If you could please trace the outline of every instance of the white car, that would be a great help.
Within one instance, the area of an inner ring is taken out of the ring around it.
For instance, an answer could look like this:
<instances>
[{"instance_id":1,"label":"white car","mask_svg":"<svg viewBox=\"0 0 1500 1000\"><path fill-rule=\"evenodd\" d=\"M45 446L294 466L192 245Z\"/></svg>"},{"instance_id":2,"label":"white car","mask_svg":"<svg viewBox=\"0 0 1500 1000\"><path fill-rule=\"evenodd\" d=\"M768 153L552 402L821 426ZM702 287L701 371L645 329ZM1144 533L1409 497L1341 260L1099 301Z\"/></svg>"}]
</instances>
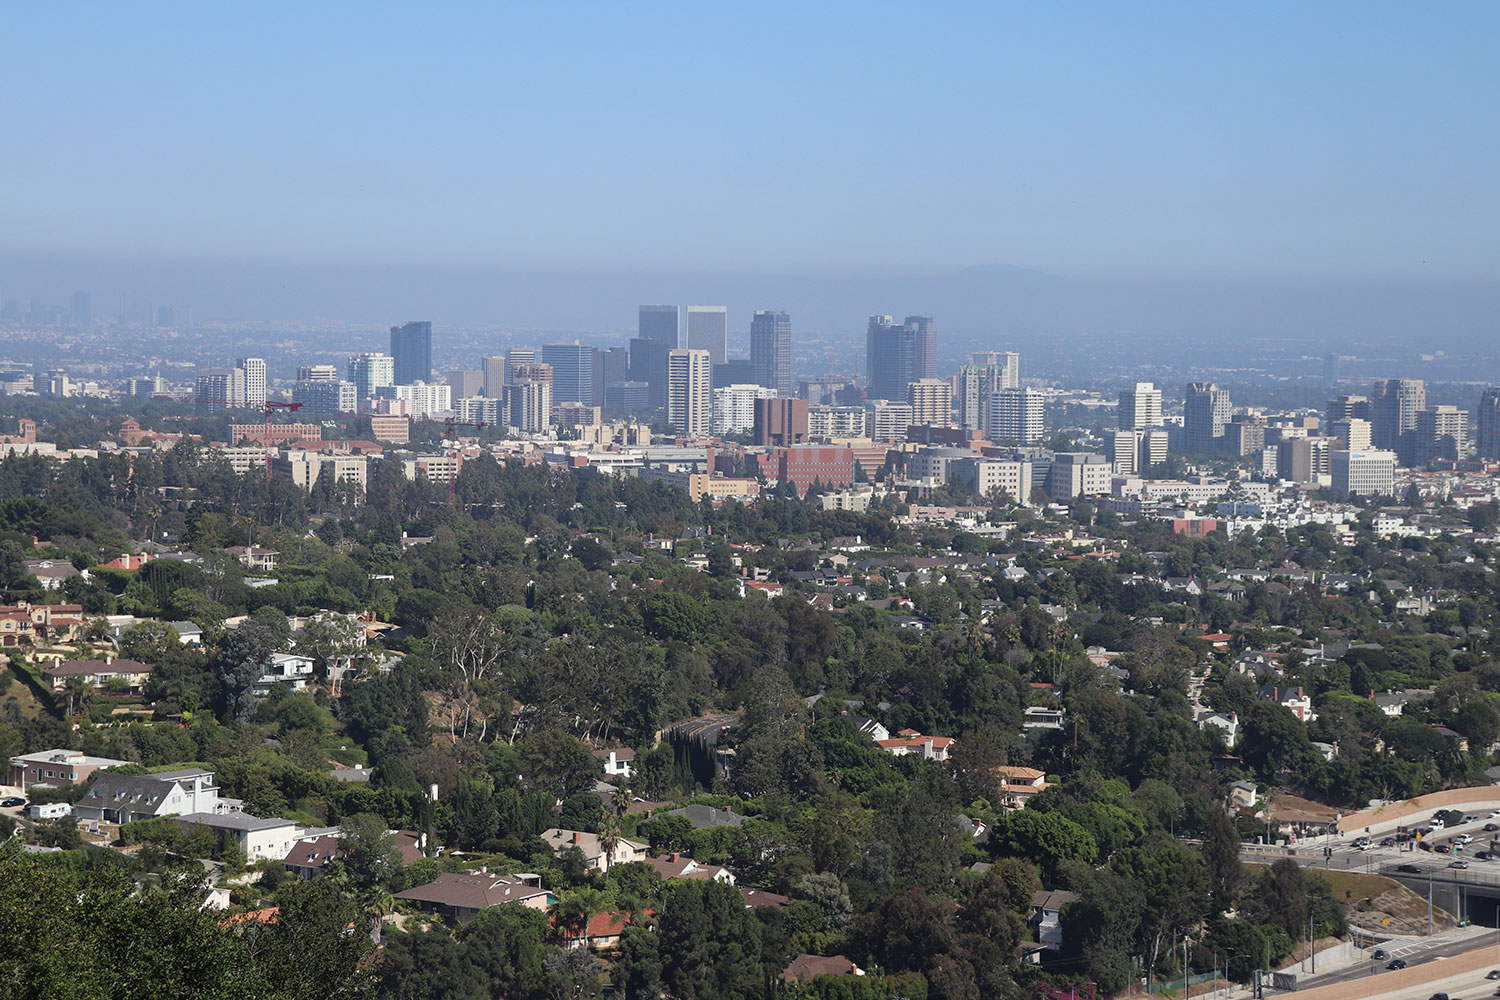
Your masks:
<instances>
[{"instance_id":1,"label":"white car","mask_svg":"<svg viewBox=\"0 0 1500 1000\"><path fill-rule=\"evenodd\" d=\"M1464 833L1455 838L1455 842L1459 844L1468 844L1473 841L1473 837L1470 834Z\"/></svg>"}]
</instances>

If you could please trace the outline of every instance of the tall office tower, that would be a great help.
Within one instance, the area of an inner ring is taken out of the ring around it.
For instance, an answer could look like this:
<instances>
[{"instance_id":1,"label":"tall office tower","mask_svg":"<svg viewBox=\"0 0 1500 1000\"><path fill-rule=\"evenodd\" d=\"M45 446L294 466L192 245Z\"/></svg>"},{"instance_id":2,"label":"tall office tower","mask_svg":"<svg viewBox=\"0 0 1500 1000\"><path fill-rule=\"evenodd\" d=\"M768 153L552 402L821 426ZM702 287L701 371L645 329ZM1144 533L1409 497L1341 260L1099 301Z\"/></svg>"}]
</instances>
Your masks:
<instances>
[{"instance_id":1,"label":"tall office tower","mask_svg":"<svg viewBox=\"0 0 1500 1000\"><path fill-rule=\"evenodd\" d=\"M806 400L783 398L758 399L754 404L754 441L759 446L789 447L807 442L809 431L809 408Z\"/></svg>"},{"instance_id":2,"label":"tall office tower","mask_svg":"<svg viewBox=\"0 0 1500 1000\"><path fill-rule=\"evenodd\" d=\"M709 433L712 418L711 395L711 365L707 350L675 349L668 352L667 385L667 417L674 430L683 437L700 437Z\"/></svg>"},{"instance_id":3,"label":"tall office tower","mask_svg":"<svg viewBox=\"0 0 1500 1000\"><path fill-rule=\"evenodd\" d=\"M712 365L713 388L719 388L732 385L754 384L759 385L755 367L749 358L730 358L721 363Z\"/></svg>"},{"instance_id":4,"label":"tall office tower","mask_svg":"<svg viewBox=\"0 0 1500 1000\"><path fill-rule=\"evenodd\" d=\"M785 311L757 310L752 318L751 331L751 361L756 373L755 381L775 390L780 397L791 397L793 393L790 364L790 317Z\"/></svg>"},{"instance_id":5,"label":"tall office tower","mask_svg":"<svg viewBox=\"0 0 1500 1000\"><path fill-rule=\"evenodd\" d=\"M355 384L357 396L361 399L373 398L380 387L395 384L394 371L394 360L390 355L377 353L364 353L349 357L348 366L348 380Z\"/></svg>"},{"instance_id":6,"label":"tall office tower","mask_svg":"<svg viewBox=\"0 0 1500 1000\"><path fill-rule=\"evenodd\" d=\"M254 408L263 408L267 400L267 366L263 358L239 358L235 366L244 373L245 395L245 405Z\"/></svg>"},{"instance_id":7,"label":"tall office tower","mask_svg":"<svg viewBox=\"0 0 1500 1000\"><path fill-rule=\"evenodd\" d=\"M1019 355L1013 352L981 352L970 355L970 364L961 366L958 378L958 405L960 426L969 429L983 430L986 426L991 397L1000 390L1019 387Z\"/></svg>"},{"instance_id":8,"label":"tall office tower","mask_svg":"<svg viewBox=\"0 0 1500 1000\"><path fill-rule=\"evenodd\" d=\"M868 320L866 354L867 391L869 398L896 401L905 399L905 385L913 379L913 339L905 328L894 324L893 318L888 315L871 315Z\"/></svg>"},{"instance_id":9,"label":"tall office tower","mask_svg":"<svg viewBox=\"0 0 1500 1000\"><path fill-rule=\"evenodd\" d=\"M333 378L319 378L299 379L294 385L292 398L294 402L302 403L308 416L327 416L356 412L358 408L358 396L353 382L338 379L336 373ZM334 366L316 366L330 368Z\"/></svg>"},{"instance_id":10,"label":"tall office tower","mask_svg":"<svg viewBox=\"0 0 1500 1000\"><path fill-rule=\"evenodd\" d=\"M658 408L667 406L667 354L678 347L678 310L676 306L639 306L638 336L630 341L629 380L648 383L649 391L649 405Z\"/></svg>"},{"instance_id":11,"label":"tall office tower","mask_svg":"<svg viewBox=\"0 0 1500 1000\"><path fill-rule=\"evenodd\" d=\"M165 379L158 375L131 378L127 382L127 393L133 397L149 397L164 394L169 390Z\"/></svg>"},{"instance_id":12,"label":"tall office tower","mask_svg":"<svg viewBox=\"0 0 1500 1000\"><path fill-rule=\"evenodd\" d=\"M1312 483L1321 481L1331 474L1331 456L1336 451L1337 439L1321 436L1309 436L1281 440L1278 446L1278 474L1282 479L1302 483Z\"/></svg>"},{"instance_id":13,"label":"tall office tower","mask_svg":"<svg viewBox=\"0 0 1500 1000\"><path fill-rule=\"evenodd\" d=\"M486 397L497 399L503 398L504 388L508 383L510 370L508 360L505 355L488 355L481 358L481 365L483 372L483 392Z\"/></svg>"},{"instance_id":14,"label":"tall office tower","mask_svg":"<svg viewBox=\"0 0 1500 1000\"><path fill-rule=\"evenodd\" d=\"M524 432L535 433L546 430L551 425L552 413L552 382L537 380L517 380L507 389L509 424Z\"/></svg>"},{"instance_id":15,"label":"tall office tower","mask_svg":"<svg viewBox=\"0 0 1500 1000\"><path fill-rule=\"evenodd\" d=\"M1185 448L1190 453L1204 453L1218 450L1222 445L1226 425L1229 421L1231 408L1228 391L1210 382L1193 382L1186 385L1184 403L1184 428Z\"/></svg>"},{"instance_id":16,"label":"tall office tower","mask_svg":"<svg viewBox=\"0 0 1500 1000\"><path fill-rule=\"evenodd\" d=\"M1120 392L1118 411L1118 425L1120 430L1142 430L1163 426L1162 409L1162 391L1149 382L1138 382Z\"/></svg>"},{"instance_id":17,"label":"tall office tower","mask_svg":"<svg viewBox=\"0 0 1500 1000\"><path fill-rule=\"evenodd\" d=\"M339 380L339 371L337 365L327 364L300 366L297 370L297 382L331 382Z\"/></svg>"},{"instance_id":18,"label":"tall office tower","mask_svg":"<svg viewBox=\"0 0 1500 1000\"><path fill-rule=\"evenodd\" d=\"M867 387L870 398L897 400L904 398L906 383L936 376L936 332L930 317L909 316L902 326L896 326L891 316L875 315L870 317L867 329L866 361Z\"/></svg>"},{"instance_id":19,"label":"tall office tower","mask_svg":"<svg viewBox=\"0 0 1500 1000\"><path fill-rule=\"evenodd\" d=\"M390 353L394 360L394 384L409 384L429 381L432 373L432 326L431 322L410 322L390 329Z\"/></svg>"},{"instance_id":20,"label":"tall office tower","mask_svg":"<svg viewBox=\"0 0 1500 1000\"><path fill-rule=\"evenodd\" d=\"M649 399L649 387L647 383L627 380L607 384L605 392L606 406L612 409L621 410L631 413L640 413L650 408Z\"/></svg>"},{"instance_id":21,"label":"tall office tower","mask_svg":"<svg viewBox=\"0 0 1500 1000\"><path fill-rule=\"evenodd\" d=\"M951 424L952 404L952 386L946 380L927 378L908 383L906 397L913 410L913 423L917 425L937 424L945 426Z\"/></svg>"},{"instance_id":22,"label":"tall office tower","mask_svg":"<svg viewBox=\"0 0 1500 1000\"><path fill-rule=\"evenodd\" d=\"M1234 419L1226 425L1222 445L1229 454L1239 457L1245 457L1264 450L1266 438L1266 424L1261 417L1241 416Z\"/></svg>"},{"instance_id":23,"label":"tall office tower","mask_svg":"<svg viewBox=\"0 0 1500 1000\"><path fill-rule=\"evenodd\" d=\"M542 346L542 361L553 368L553 402L578 402L588 405L595 405L594 388L597 350L590 346L584 346L576 342L551 344Z\"/></svg>"},{"instance_id":24,"label":"tall office tower","mask_svg":"<svg viewBox=\"0 0 1500 1000\"><path fill-rule=\"evenodd\" d=\"M1439 405L1419 411L1416 416L1415 440L1416 462L1422 464L1441 459L1457 460L1466 457L1468 450L1468 412L1451 405Z\"/></svg>"},{"instance_id":25,"label":"tall office tower","mask_svg":"<svg viewBox=\"0 0 1500 1000\"><path fill-rule=\"evenodd\" d=\"M1168 447L1168 432L1163 428L1156 429L1118 430L1112 434L1112 461L1115 473L1119 475L1143 475L1152 467L1166 462Z\"/></svg>"},{"instance_id":26,"label":"tall office tower","mask_svg":"<svg viewBox=\"0 0 1500 1000\"><path fill-rule=\"evenodd\" d=\"M536 363L540 360L535 349L527 347L515 347L507 350L506 355L506 372L510 374L512 381L515 368L520 365Z\"/></svg>"},{"instance_id":27,"label":"tall office tower","mask_svg":"<svg viewBox=\"0 0 1500 1000\"><path fill-rule=\"evenodd\" d=\"M1338 440L1338 450L1363 451L1372 449L1371 425L1368 420L1359 418L1349 418L1330 422L1327 426L1328 435Z\"/></svg>"},{"instance_id":28,"label":"tall office tower","mask_svg":"<svg viewBox=\"0 0 1500 1000\"><path fill-rule=\"evenodd\" d=\"M1327 353L1323 359L1323 371L1324 381L1330 385L1337 383L1340 374L1339 370L1340 356L1332 353Z\"/></svg>"},{"instance_id":29,"label":"tall office tower","mask_svg":"<svg viewBox=\"0 0 1500 1000\"><path fill-rule=\"evenodd\" d=\"M1380 450L1362 452L1352 451L1333 451L1331 457L1331 488L1337 492L1352 495L1375 496L1394 496L1394 472L1397 460L1394 453Z\"/></svg>"},{"instance_id":30,"label":"tall office tower","mask_svg":"<svg viewBox=\"0 0 1500 1000\"><path fill-rule=\"evenodd\" d=\"M707 350L710 354L712 364L723 363L726 355L727 329L727 308L723 306L686 306L686 348Z\"/></svg>"},{"instance_id":31,"label":"tall office tower","mask_svg":"<svg viewBox=\"0 0 1500 1000\"><path fill-rule=\"evenodd\" d=\"M1479 458L1491 459L1500 458L1500 387L1490 387L1483 391L1478 407L1476 418L1476 426L1477 432L1475 442Z\"/></svg>"},{"instance_id":32,"label":"tall office tower","mask_svg":"<svg viewBox=\"0 0 1500 1000\"><path fill-rule=\"evenodd\" d=\"M1416 461L1415 446L1416 414L1426 407L1425 386L1423 380L1401 379L1389 379L1376 384L1371 397L1373 442L1376 449L1396 452L1397 460L1403 465L1411 465Z\"/></svg>"},{"instance_id":33,"label":"tall office tower","mask_svg":"<svg viewBox=\"0 0 1500 1000\"><path fill-rule=\"evenodd\" d=\"M243 407L245 403L245 390L244 371L238 368L210 368L198 370L195 377L194 394L199 401L198 406L199 412L208 413L220 412L233 407Z\"/></svg>"},{"instance_id":34,"label":"tall office tower","mask_svg":"<svg viewBox=\"0 0 1500 1000\"><path fill-rule=\"evenodd\" d=\"M775 398L775 390L751 382L722 387L712 387L713 411L712 433L719 435L750 434L754 427L757 399Z\"/></svg>"},{"instance_id":35,"label":"tall office tower","mask_svg":"<svg viewBox=\"0 0 1500 1000\"><path fill-rule=\"evenodd\" d=\"M501 400L484 397L471 397L452 401L457 421L469 423L483 423L492 427L502 424L502 417L509 417L504 413Z\"/></svg>"},{"instance_id":36,"label":"tall office tower","mask_svg":"<svg viewBox=\"0 0 1500 1000\"><path fill-rule=\"evenodd\" d=\"M480 394L484 386L484 374L483 370L465 369L455 369L447 372L446 381L452 391L452 395L455 400L475 397Z\"/></svg>"},{"instance_id":37,"label":"tall office tower","mask_svg":"<svg viewBox=\"0 0 1500 1000\"><path fill-rule=\"evenodd\" d=\"M917 316L906 316L905 327L910 333L913 339L913 360L912 381L937 377L936 353L937 347L937 333L931 317Z\"/></svg>"},{"instance_id":38,"label":"tall office tower","mask_svg":"<svg viewBox=\"0 0 1500 1000\"><path fill-rule=\"evenodd\" d=\"M91 297L89 291L80 291L73 294L70 299L70 317L74 326L87 327L92 324L92 316Z\"/></svg>"},{"instance_id":39,"label":"tall office tower","mask_svg":"<svg viewBox=\"0 0 1500 1000\"><path fill-rule=\"evenodd\" d=\"M826 440L838 438L855 438L867 436L867 423L868 411L862 406L836 406L810 405L808 415L808 432L810 437Z\"/></svg>"},{"instance_id":40,"label":"tall office tower","mask_svg":"<svg viewBox=\"0 0 1500 1000\"><path fill-rule=\"evenodd\" d=\"M1040 390L1025 387L1000 390L992 396L987 435L992 442L1028 446L1040 444L1044 437L1045 425L1045 393Z\"/></svg>"},{"instance_id":41,"label":"tall office tower","mask_svg":"<svg viewBox=\"0 0 1500 1000\"><path fill-rule=\"evenodd\" d=\"M1359 419L1371 421L1373 417L1373 409L1369 397L1358 395L1342 395L1328 401L1326 408L1326 418L1329 423L1351 419Z\"/></svg>"},{"instance_id":42,"label":"tall office tower","mask_svg":"<svg viewBox=\"0 0 1500 1000\"><path fill-rule=\"evenodd\" d=\"M554 384L554 372L551 366L542 362L518 363L511 368L508 383L511 387L527 382L545 382L550 386Z\"/></svg>"},{"instance_id":43,"label":"tall office tower","mask_svg":"<svg viewBox=\"0 0 1500 1000\"><path fill-rule=\"evenodd\" d=\"M1020 386L1019 357L1018 352L1000 352L986 351L971 353L968 363L972 365L998 367L1001 371L998 388L1016 388Z\"/></svg>"}]
</instances>

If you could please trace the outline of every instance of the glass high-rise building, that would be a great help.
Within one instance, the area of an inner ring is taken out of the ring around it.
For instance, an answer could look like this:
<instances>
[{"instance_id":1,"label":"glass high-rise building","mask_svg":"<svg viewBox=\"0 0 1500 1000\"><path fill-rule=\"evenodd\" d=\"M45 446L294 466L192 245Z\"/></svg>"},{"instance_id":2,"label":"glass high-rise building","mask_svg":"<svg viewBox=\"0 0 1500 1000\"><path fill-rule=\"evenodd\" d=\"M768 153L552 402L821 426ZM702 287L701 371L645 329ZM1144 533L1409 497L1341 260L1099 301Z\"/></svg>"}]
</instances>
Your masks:
<instances>
[{"instance_id":1,"label":"glass high-rise building","mask_svg":"<svg viewBox=\"0 0 1500 1000\"><path fill-rule=\"evenodd\" d=\"M578 402L587 405L602 405L603 400L594 398L595 373L598 352L596 348L575 343L548 344L542 347L542 361L553 368L553 383L552 398L554 403L567 402Z\"/></svg>"},{"instance_id":2,"label":"glass high-rise building","mask_svg":"<svg viewBox=\"0 0 1500 1000\"><path fill-rule=\"evenodd\" d=\"M1500 387L1489 387L1484 390L1481 396L1476 415L1476 432L1475 443L1479 457L1489 459L1500 458Z\"/></svg>"},{"instance_id":3,"label":"glass high-rise building","mask_svg":"<svg viewBox=\"0 0 1500 1000\"><path fill-rule=\"evenodd\" d=\"M727 308L723 306L698 306L688 305L686 309L686 347L690 349L700 349L709 351L712 364L720 364L726 359L727 325Z\"/></svg>"},{"instance_id":4,"label":"glass high-rise building","mask_svg":"<svg viewBox=\"0 0 1500 1000\"><path fill-rule=\"evenodd\" d=\"M395 384L394 371L394 359L389 355L377 353L365 353L350 357L348 364L348 380L355 385L358 399L375 398L378 388Z\"/></svg>"},{"instance_id":5,"label":"glass high-rise building","mask_svg":"<svg viewBox=\"0 0 1500 1000\"><path fill-rule=\"evenodd\" d=\"M1408 379L1388 379L1376 384L1371 395L1372 439L1376 449L1394 451L1401 465L1411 465L1417 461L1416 425L1418 412L1426 408L1425 384L1422 380Z\"/></svg>"},{"instance_id":6,"label":"glass high-rise building","mask_svg":"<svg viewBox=\"0 0 1500 1000\"><path fill-rule=\"evenodd\" d=\"M775 390L780 397L790 397L793 393L790 360L790 317L785 311L757 310L753 317L751 327L751 360L757 383Z\"/></svg>"},{"instance_id":7,"label":"glass high-rise building","mask_svg":"<svg viewBox=\"0 0 1500 1000\"><path fill-rule=\"evenodd\" d=\"M866 361L867 391L870 398L904 401L907 383L936 376L936 356L937 334L931 317L909 316L898 326L890 315L873 315L868 319Z\"/></svg>"},{"instance_id":8,"label":"glass high-rise building","mask_svg":"<svg viewBox=\"0 0 1500 1000\"><path fill-rule=\"evenodd\" d=\"M1231 409L1228 391L1211 382L1193 382L1186 386L1184 398L1184 438L1186 450L1191 453L1203 453L1219 450L1224 442L1225 427L1229 422Z\"/></svg>"},{"instance_id":9,"label":"glass high-rise building","mask_svg":"<svg viewBox=\"0 0 1500 1000\"><path fill-rule=\"evenodd\" d=\"M644 382L648 385L649 405L655 408L665 407L667 403L667 353L678 348L679 338L679 320L678 307L670 305L643 305L638 308L638 337L631 339L628 375L630 381Z\"/></svg>"},{"instance_id":10,"label":"glass high-rise building","mask_svg":"<svg viewBox=\"0 0 1500 1000\"><path fill-rule=\"evenodd\" d=\"M407 323L390 329L391 356L394 360L394 384L409 384L429 381L432 376L432 325L429 321Z\"/></svg>"}]
</instances>

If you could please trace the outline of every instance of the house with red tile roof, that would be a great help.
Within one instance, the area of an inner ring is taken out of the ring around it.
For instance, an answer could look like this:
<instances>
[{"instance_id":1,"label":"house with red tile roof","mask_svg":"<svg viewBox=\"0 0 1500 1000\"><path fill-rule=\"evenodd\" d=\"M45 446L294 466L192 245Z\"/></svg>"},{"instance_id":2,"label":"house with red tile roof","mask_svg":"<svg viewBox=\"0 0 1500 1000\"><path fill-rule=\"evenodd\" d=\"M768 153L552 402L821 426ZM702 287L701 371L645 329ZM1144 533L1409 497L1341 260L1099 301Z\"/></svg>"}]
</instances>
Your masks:
<instances>
[{"instance_id":1,"label":"house with red tile roof","mask_svg":"<svg viewBox=\"0 0 1500 1000\"><path fill-rule=\"evenodd\" d=\"M951 750L956 742L955 738L926 736L910 728L899 731L894 738L874 741L879 748L896 756L919 755L926 759L941 761L947 761Z\"/></svg>"}]
</instances>

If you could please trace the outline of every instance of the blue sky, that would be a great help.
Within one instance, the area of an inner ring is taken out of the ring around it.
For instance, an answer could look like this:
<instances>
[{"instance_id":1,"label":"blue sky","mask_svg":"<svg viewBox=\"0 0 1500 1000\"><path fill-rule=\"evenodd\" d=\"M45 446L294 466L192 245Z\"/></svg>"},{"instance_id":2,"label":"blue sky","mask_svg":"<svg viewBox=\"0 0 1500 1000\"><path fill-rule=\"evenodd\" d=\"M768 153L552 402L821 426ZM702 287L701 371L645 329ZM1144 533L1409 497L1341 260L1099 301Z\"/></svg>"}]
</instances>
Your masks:
<instances>
[{"instance_id":1,"label":"blue sky","mask_svg":"<svg viewBox=\"0 0 1500 1000\"><path fill-rule=\"evenodd\" d=\"M0 254L473 267L676 269L817 275L930 274L997 262L1074 277L1468 279L1498 272L1497 4L1293 3L337 4L13 6L6 16L4 155L0 157Z\"/></svg>"}]
</instances>

